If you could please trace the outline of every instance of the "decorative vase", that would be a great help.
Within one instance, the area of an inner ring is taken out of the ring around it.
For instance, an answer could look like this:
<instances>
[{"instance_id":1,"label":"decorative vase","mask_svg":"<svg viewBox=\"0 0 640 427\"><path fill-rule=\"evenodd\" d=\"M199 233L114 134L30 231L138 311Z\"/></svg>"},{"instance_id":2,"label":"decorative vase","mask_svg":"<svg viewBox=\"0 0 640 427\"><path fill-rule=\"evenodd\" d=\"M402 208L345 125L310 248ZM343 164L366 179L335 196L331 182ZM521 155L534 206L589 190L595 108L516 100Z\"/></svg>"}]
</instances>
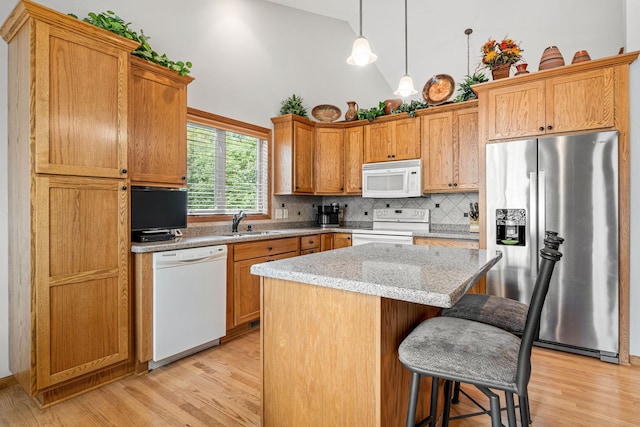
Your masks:
<instances>
[{"instance_id":1,"label":"decorative vase","mask_svg":"<svg viewBox=\"0 0 640 427\"><path fill-rule=\"evenodd\" d=\"M572 62L572 64L582 62L588 61L591 59L589 53L585 50L580 50L575 53Z\"/></svg>"},{"instance_id":2,"label":"decorative vase","mask_svg":"<svg viewBox=\"0 0 640 427\"><path fill-rule=\"evenodd\" d=\"M543 70L564 66L565 62L563 57L559 50L556 46L550 46L545 49L542 55L539 65L539 71Z\"/></svg>"},{"instance_id":3,"label":"decorative vase","mask_svg":"<svg viewBox=\"0 0 640 427\"><path fill-rule=\"evenodd\" d=\"M516 75L526 74L530 72L527 69L528 64L526 63L516 64L516 69L517 71L515 75L518 76Z\"/></svg>"},{"instance_id":4,"label":"decorative vase","mask_svg":"<svg viewBox=\"0 0 640 427\"><path fill-rule=\"evenodd\" d=\"M385 105L384 109L385 115L388 115L392 114L392 110L397 109L402 105L402 99L388 99L384 101Z\"/></svg>"},{"instance_id":5,"label":"decorative vase","mask_svg":"<svg viewBox=\"0 0 640 427\"><path fill-rule=\"evenodd\" d=\"M509 76L510 72L511 64L498 64L500 65L495 65L491 68L493 81L494 80L510 77Z\"/></svg>"},{"instance_id":6,"label":"decorative vase","mask_svg":"<svg viewBox=\"0 0 640 427\"><path fill-rule=\"evenodd\" d=\"M348 107L347 111L345 113L345 120L348 121L352 121L357 119L358 117L358 106L356 102L354 101L348 101L347 103Z\"/></svg>"}]
</instances>

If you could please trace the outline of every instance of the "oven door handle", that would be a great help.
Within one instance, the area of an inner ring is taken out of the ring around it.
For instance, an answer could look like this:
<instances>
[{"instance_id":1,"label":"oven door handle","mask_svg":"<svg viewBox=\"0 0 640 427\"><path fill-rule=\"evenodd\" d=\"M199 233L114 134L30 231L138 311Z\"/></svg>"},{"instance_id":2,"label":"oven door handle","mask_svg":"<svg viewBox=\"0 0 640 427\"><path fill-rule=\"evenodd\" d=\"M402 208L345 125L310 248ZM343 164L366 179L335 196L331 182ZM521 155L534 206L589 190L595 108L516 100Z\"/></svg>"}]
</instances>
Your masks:
<instances>
[{"instance_id":1,"label":"oven door handle","mask_svg":"<svg viewBox=\"0 0 640 427\"><path fill-rule=\"evenodd\" d=\"M380 243L403 244L413 244L413 236L404 235L402 236L396 235L374 234L370 234L352 233L352 245L355 246L364 244L369 243Z\"/></svg>"}]
</instances>

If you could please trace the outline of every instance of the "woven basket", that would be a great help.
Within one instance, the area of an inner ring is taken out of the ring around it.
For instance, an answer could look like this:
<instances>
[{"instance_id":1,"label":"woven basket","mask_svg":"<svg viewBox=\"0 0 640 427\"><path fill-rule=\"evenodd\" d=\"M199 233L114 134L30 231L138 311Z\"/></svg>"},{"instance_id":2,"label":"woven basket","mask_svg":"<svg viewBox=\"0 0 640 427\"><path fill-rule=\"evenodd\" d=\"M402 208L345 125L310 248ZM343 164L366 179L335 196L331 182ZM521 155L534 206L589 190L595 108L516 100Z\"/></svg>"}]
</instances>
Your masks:
<instances>
[{"instance_id":1,"label":"woven basket","mask_svg":"<svg viewBox=\"0 0 640 427\"><path fill-rule=\"evenodd\" d=\"M510 73L511 64L499 64L501 65L496 65L491 68L493 81L494 80L495 80L509 77Z\"/></svg>"}]
</instances>

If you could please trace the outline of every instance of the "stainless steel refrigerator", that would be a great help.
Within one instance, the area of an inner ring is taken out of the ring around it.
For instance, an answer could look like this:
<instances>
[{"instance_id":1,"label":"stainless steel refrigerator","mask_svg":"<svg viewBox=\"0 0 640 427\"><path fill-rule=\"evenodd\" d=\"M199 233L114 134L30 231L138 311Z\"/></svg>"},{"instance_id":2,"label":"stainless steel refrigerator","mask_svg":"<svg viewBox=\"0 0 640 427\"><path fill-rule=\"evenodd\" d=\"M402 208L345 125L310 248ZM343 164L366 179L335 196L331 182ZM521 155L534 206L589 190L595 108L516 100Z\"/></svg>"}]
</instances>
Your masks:
<instances>
[{"instance_id":1,"label":"stainless steel refrigerator","mask_svg":"<svg viewBox=\"0 0 640 427\"><path fill-rule=\"evenodd\" d=\"M617 364L619 327L618 272L618 151L617 132L595 133L488 144L486 150L487 249L503 251L503 259L487 274L487 293L510 298L529 303L537 273L539 253L545 230L557 231L565 240L560 250L565 255L556 267L541 319L539 344L596 357Z\"/></svg>"}]
</instances>

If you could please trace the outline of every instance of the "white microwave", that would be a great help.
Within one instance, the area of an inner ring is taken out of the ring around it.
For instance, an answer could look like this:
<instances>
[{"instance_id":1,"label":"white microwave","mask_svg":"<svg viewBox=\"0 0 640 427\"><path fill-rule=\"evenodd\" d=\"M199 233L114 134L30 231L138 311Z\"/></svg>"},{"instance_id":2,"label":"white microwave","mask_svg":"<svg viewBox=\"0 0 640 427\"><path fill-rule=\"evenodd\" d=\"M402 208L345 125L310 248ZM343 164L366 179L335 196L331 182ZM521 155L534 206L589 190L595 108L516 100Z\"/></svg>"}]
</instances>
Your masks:
<instances>
[{"instance_id":1,"label":"white microwave","mask_svg":"<svg viewBox=\"0 0 640 427\"><path fill-rule=\"evenodd\" d=\"M362 164L362 197L373 198L396 198L417 197L421 196L421 159Z\"/></svg>"}]
</instances>

